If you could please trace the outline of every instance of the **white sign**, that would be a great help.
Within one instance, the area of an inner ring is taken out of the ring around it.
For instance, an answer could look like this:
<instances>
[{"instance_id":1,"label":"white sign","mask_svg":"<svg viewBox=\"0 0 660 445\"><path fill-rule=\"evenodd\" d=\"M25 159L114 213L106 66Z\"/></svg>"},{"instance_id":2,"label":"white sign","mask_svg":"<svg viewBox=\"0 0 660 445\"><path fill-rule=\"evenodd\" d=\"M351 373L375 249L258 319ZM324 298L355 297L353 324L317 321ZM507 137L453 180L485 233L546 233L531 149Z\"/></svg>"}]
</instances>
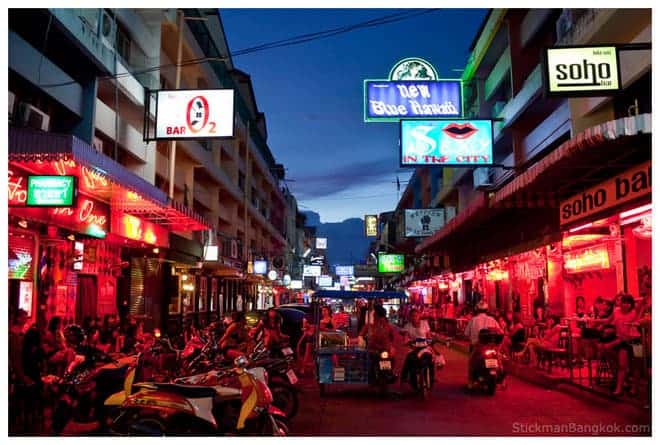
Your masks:
<instances>
[{"instance_id":1,"label":"white sign","mask_svg":"<svg viewBox=\"0 0 660 445\"><path fill-rule=\"evenodd\" d=\"M437 230L444 226L445 222L445 214L444 209L405 209L405 237L424 237L432 235Z\"/></svg>"},{"instance_id":2,"label":"white sign","mask_svg":"<svg viewBox=\"0 0 660 445\"><path fill-rule=\"evenodd\" d=\"M276 271L274 270L270 270L267 276L269 280L273 281L277 279L278 275Z\"/></svg>"},{"instance_id":3,"label":"white sign","mask_svg":"<svg viewBox=\"0 0 660 445\"><path fill-rule=\"evenodd\" d=\"M204 261L218 261L218 253L219 255L218 246L216 245L209 245L204 247Z\"/></svg>"},{"instance_id":4,"label":"white sign","mask_svg":"<svg viewBox=\"0 0 660 445\"><path fill-rule=\"evenodd\" d=\"M192 139L226 137L234 137L234 89L213 89L211 90L160 90L157 94L156 125L156 139Z\"/></svg>"},{"instance_id":5,"label":"white sign","mask_svg":"<svg viewBox=\"0 0 660 445\"><path fill-rule=\"evenodd\" d=\"M614 92L620 89L620 79L618 61L617 48L613 46L597 46L593 47L568 47L548 48L546 55L547 63L545 75L547 92L551 95L589 95L601 93Z\"/></svg>"},{"instance_id":6,"label":"white sign","mask_svg":"<svg viewBox=\"0 0 660 445\"><path fill-rule=\"evenodd\" d=\"M291 282L289 286L290 289L301 289L303 288L303 284L302 280L291 280Z\"/></svg>"},{"instance_id":7,"label":"white sign","mask_svg":"<svg viewBox=\"0 0 660 445\"><path fill-rule=\"evenodd\" d=\"M336 266L335 270L335 274L338 276L353 276L354 274L354 266Z\"/></svg>"},{"instance_id":8,"label":"white sign","mask_svg":"<svg viewBox=\"0 0 660 445\"><path fill-rule=\"evenodd\" d=\"M303 270L303 276L321 277L321 266L309 265L304 265Z\"/></svg>"},{"instance_id":9,"label":"white sign","mask_svg":"<svg viewBox=\"0 0 660 445\"><path fill-rule=\"evenodd\" d=\"M326 249L327 247L327 238L316 238L316 249Z\"/></svg>"},{"instance_id":10,"label":"white sign","mask_svg":"<svg viewBox=\"0 0 660 445\"><path fill-rule=\"evenodd\" d=\"M332 287L333 285L333 280L331 276L323 275L319 277L319 286L322 287Z\"/></svg>"},{"instance_id":11,"label":"white sign","mask_svg":"<svg viewBox=\"0 0 660 445\"><path fill-rule=\"evenodd\" d=\"M292 282L291 277L289 274L285 274L283 277L282 281L285 286L289 286L291 283Z\"/></svg>"}]
</instances>

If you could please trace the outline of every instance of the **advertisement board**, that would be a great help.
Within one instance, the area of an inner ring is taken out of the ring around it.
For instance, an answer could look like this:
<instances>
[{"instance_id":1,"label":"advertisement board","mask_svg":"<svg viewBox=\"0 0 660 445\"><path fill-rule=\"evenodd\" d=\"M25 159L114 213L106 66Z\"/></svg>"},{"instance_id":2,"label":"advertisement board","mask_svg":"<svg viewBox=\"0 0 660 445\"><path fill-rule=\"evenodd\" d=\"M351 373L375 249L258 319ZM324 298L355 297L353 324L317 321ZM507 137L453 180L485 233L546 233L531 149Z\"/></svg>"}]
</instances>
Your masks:
<instances>
[{"instance_id":1,"label":"advertisement board","mask_svg":"<svg viewBox=\"0 0 660 445\"><path fill-rule=\"evenodd\" d=\"M405 267L403 254L388 254L378 253L378 272L383 273L392 273L403 272Z\"/></svg>"},{"instance_id":2,"label":"advertisement board","mask_svg":"<svg viewBox=\"0 0 660 445\"><path fill-rule=\"evenodd\" d=\"M425 237L433 234L445 224L445 210L440 208L441 209L404 209L404 237Z\"/></svg>"},{"instance_id":3,"label":"advertisement board","mask_svg":"<svg viewBox=\"0 0 660 445\"><path fill-rule=\"evenodd\" d=\"M352 266L336 266L335 269L335 274L338 276L353 276L354 274L354 266L350 265Z\"/></svg>"},{"instance_id":4,"label":"advertisement board","mask_svg":"<svg viewBox=\"0 0 660 445\"><path fill-rule=\"evenodd\" d=\"M57 175L51 176L45 176L29 175L27 179L27 185L26 206L31 207L69 207L73 206L76 193L76 181L74 176L61 176Z\"/></svg>"},{"instance_id":5,"label":"advertisement board","mask_svg":"<svg viewBox=\"0 0 660 445\"><path fill-rule=\"evenodd\" d=\"M267 272L267 261L265 260L255 260L253 263L253 272L254 274L265 275Z\"/></svg>"},{"instance_id":6,"label":"advertisement board","mask_svg":"<svg viewBox=\"0 0 660 445\"><path fill-rule=\"evenodd\" d=\"M365 122L384 121L397 121L403 118L459 118L463 115L462 104L462 81L456 80L364 80L365 106Z\"/></svg>"},{"instance_id":7,"label":"advertisement board","mask_svg":"<svg viewBox=\"0 0 660 445\"><path fill-rule=\"evenodd\" d=\"M327 249L327 238L316 238L316 249Z\"/></svg>"},{"instance_id":8,"label":"advertisement board","mask_svg":"<svg viewBox=\"0 0 660 445\"><path fill-rule=\"evenodd\" d=\"M323 275L319 277L319 286L322 287L332 287L333 285L333 280L331 276Z\"/></svg>"},{"instance_id":9,"label":"advertisement board","mask_svg":"<svg viewBox=\"0 0 660 445\"><path fill-rule=\"evenodd\" d=\"M133 215L126 214L120 211L115 211L112 213L111 224L110 224L112 233L132 240L139 241L155 246L162 247L169 247L169 231L161 226Z\"/></svg>"},{"instance_id":10,"label":"advertisement board","mask_svg":"<svg viewBox=\"0 0 660 445\"><path fill-rule=\"evenodd\" d=\"M493 133L491 120L400 120L400 165L404 167L413 166L481 166L493 164Z\"/></svg>"},{"instance_id":11,"label":"advertisement board","mask_svg":"<svg viewBox=\"0 0 660 445\"><path fill-rule=\"evenodd\" d=\"M544 64L543 75L546 95L567 97L574 96L595 96L611 95L620 90L621 85L618 52L616 46L590 46L588 47L566 47L546 48L544 54Z\"/></svg>"},{"instance_id":12,"label":"advertisement board","mask_svg":"<svg viewBox=\"0 0 660 445\"><path fill-rule=\"evenodd\" d=\"M209 89L207 90L159 90L157 94L156 117L156 130L155 139L160 140L183 139L197 139L227 137L234 137L234 89Z\"/></svg>"},{"instance_id":13,"label":"advertisement board","mask_svg":"<svg viewBox=\"0 0 660 445\"><path fill-rule=\"evenodd\" d=\"M306 276L317 277L321 276L321 266L309 265L304 265L303 268L303 274L304 278Z\"/></svg>"},{"instance_id":14,"label":"advertisement board","mask_svg":"<svg viewBox=\"0 0 660 445\"><path fill-rule=\"evenodd\" d=\"M303 288L303 284L302 280L291 280L289 287L291 289L301 289Z\"/></svg>"},{"instance_id":15,"label":"advertisement board","mask_svg":"<svg viewBox=\"0 0 660 445\"><path fill-rule=\"evenodd\" d=\"M378 237L378 215L365 215L365 233L366 237Z\"/></svg>"}]
</instances>

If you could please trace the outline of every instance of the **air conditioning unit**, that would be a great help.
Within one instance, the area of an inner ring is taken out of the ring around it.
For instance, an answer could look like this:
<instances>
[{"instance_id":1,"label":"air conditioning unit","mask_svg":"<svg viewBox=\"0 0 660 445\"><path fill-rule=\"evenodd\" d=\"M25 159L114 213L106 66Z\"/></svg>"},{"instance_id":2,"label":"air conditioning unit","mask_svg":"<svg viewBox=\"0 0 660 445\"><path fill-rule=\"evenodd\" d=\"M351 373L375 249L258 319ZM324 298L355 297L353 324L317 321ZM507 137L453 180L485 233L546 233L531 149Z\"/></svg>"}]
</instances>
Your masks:
<instances>
[{"instance_id":1,"label":"air conditioning unit","mask_svg":"<svg viewBox=\"0 0 660 445\"><path fill-rule=\"evenodd\" d=\"M9 116L10 120L12 118L14 114L15 100L15 95L13 92L9 91L8 96L8 100Z\"/></svg>"},{"instance_id":2,"label":"air conditioning unit","mask_svg":"<svg viewBox=\"0 0 660 445\"><path fill-rule=\"evenodd\" d=\"M93 140L93 146L97 152L101 153L105 152L103 150L103 140L97 137L94 137Z\"/></svg>"},{"instance_id":3,"label":"air conditioning unit","mask_svg":"<svg viewBox=\"0 0 660 445\"><path fill-rule=\"evenodd\" d=\"M107 11L103 10L101 14L101 36L102 40L105 45L110 48L114 48L115 44L116 26L114 19Z\"/></svg>"},{"instance_id":4,"label":"air conditioning unit","mask_svg":"<svg viewBox=\"0 0 660 445\"><path fill-rule=\"evenodd\" d=\"M19 105L18 110L17 123L20 125L37 129L44 131L49 131L49 126L50 116L29 103L21 102Z\"/></svg>"},{"instance_id":5,"label":"air conditioning unit","mask_svg":"<svg viewBox=\"0 0 660 445\"><path fill-rule=\"evenodd\" d=\"M476 189L485 188L493 186L494 180L494 169L487 167L482 167L478 168L475 168L473 172L473 187Z\"/></svg>"}]
</instances>

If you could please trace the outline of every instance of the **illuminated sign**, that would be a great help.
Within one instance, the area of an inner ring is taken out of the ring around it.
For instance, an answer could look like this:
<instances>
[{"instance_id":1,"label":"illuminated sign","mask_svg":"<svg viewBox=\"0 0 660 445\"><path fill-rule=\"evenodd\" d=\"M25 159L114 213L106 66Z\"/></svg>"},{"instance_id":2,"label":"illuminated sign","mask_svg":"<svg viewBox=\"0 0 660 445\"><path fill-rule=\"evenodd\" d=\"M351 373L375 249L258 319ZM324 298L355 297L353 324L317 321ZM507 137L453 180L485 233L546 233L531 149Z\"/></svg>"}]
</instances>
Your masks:
<instances>
[{"instance_id":1,"label":"illuminated sign","mask_svg":"<svg viewBox=\"0 0 660 445\"><path fill-rule=\"evenodd\" d=\"M291 280L289 287L291 289L301 289L303 288L303 284L302 280Z\"/></svg>"},{"instance_id":2,"label":"illuminated sign","mask_svg":"<svg viewBox=\"0 0 660 445\"><path fill-rule=\"evenodd\" d=\"M278 277L277 271L274 270L270 270L267 276L269 280L273 281L277 279Z\"/></svg>"},{"instance_id":3,"label":"illuminated sign","mask_svg":"<svg viewBox=\"0 0 660 445\"><path fill-rule=\"evenodd\" d=\"M55 208L50 210L53 222L57 222L61 226L70 228L80 233L99 238L105 238L108 230L109 220L109 207L104 203L94 199L88 198L78 199L78 204L76 208L66 207Z\"/></svg>"},{"instance_id":4,"label":"illuminated sign","mask_svg":"<svg viewBox=\"0 0 660 445\"><path fill-rule=\"evenodd\" d=\"M20 246L11 246L9 250L9 257L8 261L9 271L9 279L22 279L26 278L32 266L32 262L33 258L31 249Z\"/></svg>"},{"instance_id":5,"label":"illuminated sign","mask_svg":"<svg viewBox=\"0 0 660 445\"><path fill-rule=\"evenodd\" d=\"M303 277L308 276L317 277L321 276L321 266L309 265L304 265L303 268Z\"/></svg>"},{"instance_id":6,"label":"illuminated sign","mask_svg":"<svg viewBox=\"0 0 660 445\"><path fill-rule=\"evenodd\" d=\"M15 206L19 206L23 207L26 205L27 197L27 176L14 171L10 167L8 171L8 204L10 207Z\"/></svg>"},{"instance_id":7,"label":"illuminated sign","mask_svg":"<svg viewBox=\"0 0 660 445\"><path fill-rule=\"evenodd\" d=\"M353 276L354 274L354 266L336 266L335 270L335 274L338 276Z\"/></svg>"},{"instance_id":8,"label":"illuminated sign","mask_svg":"<svg viewBox=\"0 0 660 445\"><path fill-rule=\"evenodd\" d=\"M405 209L404 214L404 221L405 219L404 229L405 237L424 237L429 236L445 225L445 214L444 209Z\"/></svg>"},{"instance_id":9,"label":"illuminated sign","mask_svg":"<svg viewBox=\"0 0 660 445\"><path fill-rule=\"evenodd\" d=\"M488 120L402 120L400 124L400 166L454 166L493 165L493 144L492 121Z\"/></svg>"},{"instance_id":10,"label":"illuminated sign","mask_svg":"<svg viewBox=\"0 0 660 445\"><path fill-rule=\"evenodd\" d=\"M404 255L400 254L388 254L378 253L378 272L383 273L395 273L404 271Z\"/></svg>"},{"instance_id":11,"label":"illuminated sign","mask_svg":"<svg viewBox=\"0 0 660 445\"><path fill-rule=\"evenodd\" d=\"M21 281L19 285L19 309L22 309L26 311L29 318L32 314L33 290L33 282L29 281Z\"/></svg>"},{"instance_id":12,"label":"illuminated sign","mask_svg":"<svg viewBox=\"0 0 660 445\"><path fill-rule=\"evenodd\" d=\"M169 247L169 232L165 228L135 216L119 212L114 212L111 222L111 229L113 233L132 240L139 241L152 245L160 247Z\"/></svg>"},{"instance_id":13,"label":"illuminated sign","mask_svg":"<svg viewBox=\"0 0 660 445\"><path fill-rule=\"evenodd\" d=\"M80 241L74 241L73 257L73 261L72 268L74 271L79 271L83 270L84 245L84 243Z\"/></svg>"},{"instance_id":14,"label":"illuminated sign","mask_svg":"<svg viewBox=\"0 0 660 445\"><path fill-rule=\"evenodd\" d=\"M390 80L437 80L438 76L437 72L431 63L421 58L415 57L411 58L406 58L401 60L394 65L390 72L389 77Z\"/></svg>"},{"instance_id":15,"label":"illuminated sign","mask_svg":"<svg viewBox=\"0 0 660 445\"><path fill-rule=\"evenodd\" d=\"M462 85L461 80L415 81L364 80L365 107L365 121L397 121L403 118L457 118L462 116Z\"/></svg>"},{"instance_id":16,"label":"illuminated sign","mask_svg":"<svg viewBox=\"0 0 660 445\"><path fill-rule=\"evenodd\" d=\"M285 286L289 286L291 283L292 282L291 277L289 274L285 274L282 279L282 281Z\"/></svg>"},{"instance_id":17,"label":"illuminated sign","mask_svg":"<svg viewBox=\"0 0 660 445\"><path fill-rule=\"evenodd\" d=\"M253 266L253 272L254 274L265 275L267 272L268 267L267 265L267 261L263 260L255 260Z\"/></svg>"},{"instance_id":18,"label":"illuminated sign","mask_svg":"<svg viewBox=\"0 0 660 445\"><path fill-rule=\"evenodd\" d=\"M157 94L156 119L156 139L191 139L226 137L233 137L234 123L234 89L212 89L210 90L160 90Z\"/></svg>"},{"instance_id":19,"label":"illuminated sign","mask_svg":"<svg viewBox=\"0 0 660 445\"><path fill-rule=\"evenodd\" d=\"M588 248L564 253L564 268L567 273L576 273L610 268L609 253L606 244L601 244Z\"/></svg>"},{"instance_id":20,"label":"illuminated sign","mask_svg":"<svg viewBox=\"0 0 660 445\"><path fill-rule=\"evenodd\" d=\"M326 249L327 247L327 238L316 238L316 249Z\"/></svg>"},{"instance_id":21,"label":"illuminated sign","mask_svg":"<svg viewBox=\"0 0 660 445\"><path fill-rule=\"evenodd\" d=\"M204 247L204 261L218 261L218 253L219 255L218 246L216 245L208 245Z\"/></svg>"},{"instance_id":22,"label":"illuminated sign","mask_svg":"<svg viewBox=\"0 0 660 445\"><path fill-rule=\"evenodd\" d=\"M29 207L62 207L73 206L75 194L75 176L36 176L30 175L27 179L27 194L26 205Z\"/></svg>"},{"instance_id":23,"label":"illuminated sign","mask_svg":"<svg viewBox=\"0 0 660 445\"><path fill-rule=\"evenodd\" d=\"M584 217L624 203L651 193L652 188L651 177L651 162L647 161L614 177L607 181L589 189L560 203L560 224L566 224Z\"/></svg>"},{"instance_id":24,"label":"illuminated sign","mask_svg":"<svg viewBox=\"0 0 660 445\"><path fill-rule=\"evenodd\" d=\"M378 215L365 215L365 233L367 237L374 237L378 236Z\"/></svg>"},{"instance_id":25,"label":"illuminated sign","mask_svg":"<svg viewBox=\"0 0 660 445\"><path fill-rule=\"evenodd\" d=\"M620 89L620 74L617 48L613 46L596 46L592 47L568 47L546 48L545 55L545 68L543 72L546 93L550 95L563 96L578 96L603 95L615 93Z\"/></svg>"},{"instance_id":26,"label":"illuminated sign","mask_svg":"<svg viewBox=\"0 0 660 445\"><path fill-rule=\"evenodd\" d=\"M488 281L496 281L507 280L508 278L508 271L504 270L495 269L488 272L488 273L486 277Z\"/></svg>"},{"instance_id":27,"label":"illuminated sign","mask_svg":"<svg viewBox=\"0 0 660 445\"><path fill-rule=\"evenodd\" d=\"M319 286L322 287L332 287L333 285L333 280L331 276L323 275L319 277Z\"/></svg>"}]
</instances>

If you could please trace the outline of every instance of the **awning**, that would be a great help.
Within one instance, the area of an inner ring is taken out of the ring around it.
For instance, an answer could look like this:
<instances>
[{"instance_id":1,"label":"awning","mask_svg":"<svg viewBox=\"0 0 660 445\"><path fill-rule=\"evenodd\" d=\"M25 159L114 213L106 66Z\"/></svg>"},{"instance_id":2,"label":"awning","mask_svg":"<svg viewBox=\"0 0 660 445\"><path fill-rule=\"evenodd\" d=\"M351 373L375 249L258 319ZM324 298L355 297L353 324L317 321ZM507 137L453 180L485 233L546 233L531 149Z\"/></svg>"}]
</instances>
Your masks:
<instances>
[{"instance_id":1,"label":"awning","mask_svg":"<svg viewBox=\"0 0 660 445\"><path fill-rule=\"evenodd\" d=\"M590 128L580 133L561 145L496 192L490 204L495 205L511 197L517 192L527 187L536 181L541 176L549 172L550 168L556 165L561 161L565 161L579 153L591 149L597 149L604 143L615 141L623 138L636 136L642 134L652 134L652 117L650 113L610 121Z\"/></svg>"},{"instance_id":2,"label":"awning","mask_svg":"<svg viewBox=\"0 0 660 445\"><path fill-rule=\"evenodd\" d=\"M313 294L314 298L346 299L376 299L380 298L385 299L400 299L402 300L407 299L405 293L392 291L352 291L330 290L319 290Z\"/></svg>"},{"instance_id":3,"label":"awning","mask_svg":"<svg viewBox=\"0 0 660 445\"><path fill-rule=\"evenodd\" d=\"M113 210L120 210L176 231L193 231L207 229L211 227L207 220L190 209L175 201L170 200L164 192L130 171L120 164L106 156L75 136L38 131L33 129L9 127L9 137L8 158L10 162L20 162L25 169L45 174L80 174L80 168L85 168L88 178L91 170L92 180L102 178L112 184L94 184L94 189L90 194L112 204Z\"/></svg>"},{"instance_id":4,"label":"awning","mask_svg":"<svg viewBox=\"0 0 660 445\"><path fill-rule=\"evenodd\" d=\"M469 223L477 222L475 221L484 214L488 207L488 200L484 192L479 192L477 196L466 208L459 213L440 229L431 236L427 238L415 248L415 253L419 254L423 253L431 247L460 229L466 228Z\"/></svg>"}]
</instances>

